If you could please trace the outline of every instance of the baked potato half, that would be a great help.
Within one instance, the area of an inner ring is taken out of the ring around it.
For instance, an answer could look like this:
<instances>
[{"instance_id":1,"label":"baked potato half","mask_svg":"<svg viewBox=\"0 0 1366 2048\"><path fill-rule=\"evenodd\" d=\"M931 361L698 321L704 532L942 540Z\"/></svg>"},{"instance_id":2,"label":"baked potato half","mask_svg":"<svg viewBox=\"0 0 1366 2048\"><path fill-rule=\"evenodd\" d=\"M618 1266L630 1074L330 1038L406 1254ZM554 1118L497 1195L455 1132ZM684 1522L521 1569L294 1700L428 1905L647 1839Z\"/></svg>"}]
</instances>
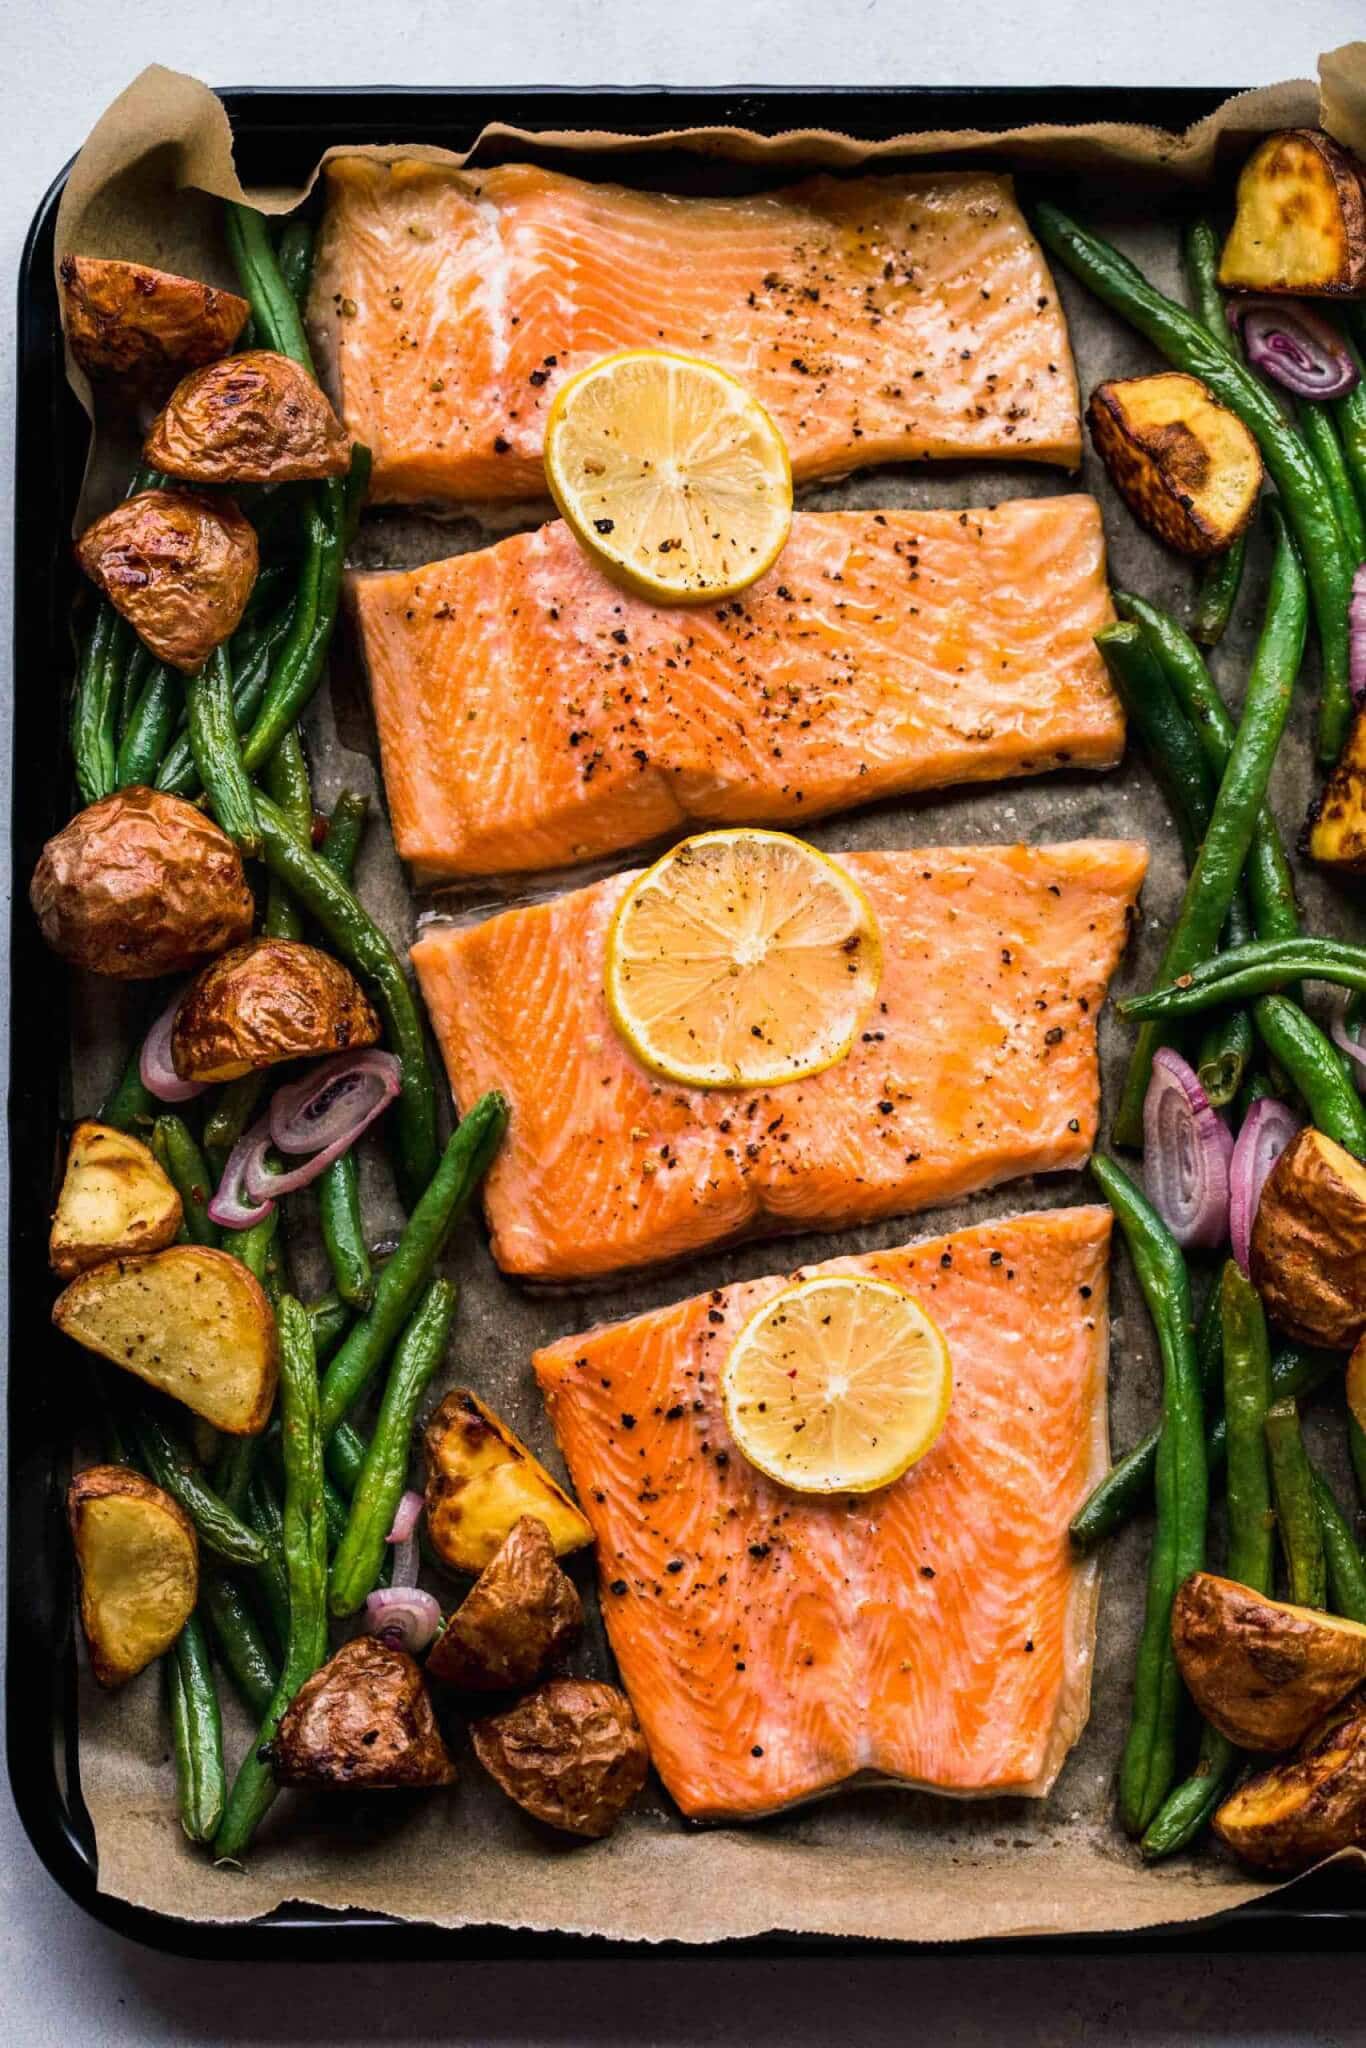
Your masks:
<instances>
[{"instance_id":1,"label":"baked potato half","mask_svg":"<svg viewBox=\"0 0 1366 2048\"><path fill-rule=\"evenodd\" d=\"M1366 194L1357 160L1319 129L1287 129L1264 138L1247 161L1238 180L1235 219L1220 258L1219 283L1228 290L1330 296L1366 291Z\"/></svg>"},{"instance_id":2,"label":"baked potato half","mask_svg":"<svg viewBox=\"0 0 1366 2048\"><path fill-rule=\"evenodd\" d=\"M471 1391L456 1388L445 1397L429 1419L424 1434L427 1475L425 1494L427 1535L437 1555L453 1570L474 1575L484 1572L519 1521L527 1515L543 1524L558 1557L592 1542L592 1531L577 1507L530 1451Z\"/></svg>"},{"instance_id":3,"label":"baked potato half","mask_svg":"<svg viewBox=\"0 0 1366 2048\"><path fill-rule=\"evenodd\" d=\"M76 546L80 565L158 658L185 672L197 671L215 647L232 635L240 620L257 575L259 556L255 528L228 499L155 489L131 496L85 530Z\"/></svg>"},{"instance_id":4,"label":"baked potato half","mask_svg":"<svg viewBox=\"0 0 1366 2048\"><path fill-rule=\"evenodd\" d=\"M251 930L255 907L237 847L208 816L179 798L135 784L85 808L45 845L31 881L30 901L48 945L74 966L123 980L150 979L187 971L242 940Z\"/></svg>"},{"instance_id":5,"label":"baked potato half","mask_svg":"<svg viewBox=\"0 0 1366 2048\"><path fill-rule=\"evenodd\" d=\"M304 1683L282 1717L272 1747L272 1766L279 1782L286 1785L368 1790L438 1787L455 1782L456 1770L438 1730L421 1670L409 1654L370 1635L359 1635L347 1641L323 1667Z\"/></svg>"},{"instance_id":6,"label":"baked potato half","mask_svg":"<svg viewBox=\"0 0 1366 2048\"><path fill-rule=\"evenodd\" d=\"M342 476L350 467L350 442L326 395L311 376L290 358L263 349L239 353L192 373L178 385L151 426L143 448L146 462L170 476L203 484L274 483Z\"/></svg>"},{"instance_id":7,"label":"baked potato half","mask_svg":"<svg viewBox=\"0 0 1366 2048\"><path fill-rule=\"evenodd\" d=\"M198 1549L195 1528L179 1503L139 1472L113 1463L88 1467L74 1477L68 1489L67 1511L79 1576L81 1617L95 1677L110 1688L128 1681L174 1643L198 1598Z\"/></svg>"},{"instance_id":8,"label":"baked potato half","mask_svg":"<svg viewBox=\"0 0 1366 2048\"><path fill-rule=\"evenodd\" d=\"M508 1690L531 1683L582 1628L583 1613L576 1587L557 1563L555 1548L543 1522L528 1514L518 1520L430 1650L425 1664L428 1676L467 1691Z\"/></svg>"},{"instance_id":9,"label":"baked potato half","mask_svg":"<svg viewBox=\"0 0 1366 2048\"><path fill-rule=\"evenodd\" d=\"M53 1271L65 1279L112 1258L156 1251L175 1242L184 1214L180 1196L149 1148L135 1137L94 1121L78 1123L72 1137L49 1239L49 1258Z\"/></svg>"},{"instance_id":10,"label":"baked potato half","mask_svg":"<svg viewBox=\"0 0 1366 2048\"><path fill-rule=\"evenodd\" d=\"M341 962L317 948L292 939L256 938L220 956L192 982L176 1012L171 1035L171 1060L181 1079L203 1083L224 1082L280 1062L372 1047L381 1036L379 1019L354 976Z\"/></svg>"},{"instance_id":11,"label":"baked potato half","mask_svg":"<svg viewBox=\"0 0 1366 2048\"><path fill-rule=\"evenodd\" d=\"M1272 1319L1294 1340L1331 1349L1351 1349L1366 1332L1366 1167L1322 1132L1307 1125L1279 1157L1263 1189L1251 1234L1250 1275Z\"/></svg>"},{"instance_id":12,"label":"baked potato half","mask_svg":"<svg viewBox=\"0 0 1366 2048\"><path fill-rule=\"evenodd\" d=\"M1305 844L1310 857L1318 863L1350 873L1366 873L1366 708L1356 711L1342 751L1309 815Z\"/></svg>"},{"instance_id":13,"label":"baked potato half","mask_svg":"<svg viewBox=\"0 0 1366 2048\"><path fill-rule=\"evenodd\" d=\"M125 380L134 391L161 397L187 369L205 364L230 353L250 314L249 303L237 294L138 263L66 254L59 265L63 324L73 357L93 380Z\"/></svg>"},{"instance_id":14,"label":"baked potato half","mask_svg":"<svg viewBox=\"0 0 1366 2048\"><path fill-rule=\"evenodd\" d=\"M503 1712L474 1723L471 1732L477 1758L506 1794L535 1818L557 1829L594 1839L608 1834L643 1786L648 1770L648 1751L630 1702L620 1690L599 1681L564 1679L549 1682Z\"/></svg>"},{"instance_id":15,"label":"baked potato half","mask_svg":"<svg viewBox=\"0 0 1366 2048\"><path fill-rule=\"evenodd\" d=\"M1366 1695L1356 1694L1348 1706L1312 1734L1297 1755L1244 1782L1218 1810L1212 1824L1215 1833L1241 1861L1259 1870L1291 1875L1347 1847L1366 1845Z\"/></svg>"},{"instance_id":16,"label":"baked potato half","mask_svg":"<svg viewBox=\"0 0 1366 2048\"><path fill-rule=\"evenodd\" d=\"M1204 1571L1192 1574L1179 1589L1172 1608L1171 1637L1181 1675L1200 1713L1238 1747L1256 1751L1282 1751L1294 1746L1366 1678L1366 1627L1329 1614L1266 1597L1236 1582Z\"/></svg>"},{"instance_id":17,"label":"baked potato half","mask_svg":"<svg viewBox=\"0 0 1366 2048\"><path fill-rule=\"evenodd\" d=\"M1103 382L1093 390L1086 414L1094 445L1115 485L1138 520L1174 550L1193 558L1225 552L1251 523L1264 471L1255 439L1237 416L1219 404L1198 379L1181 372L1162 372L1136 378Z\"/></svg>"},{"instance_id":18,"label":"baked potato half","mask_svg":"<svg viewBox=\"0 0 1366 2048\"><path fill-rule=\"evenodd\" d=\"M113 1260L78 1275L59 1296L51 1315L61 1332L183 1403L190 1410L229 1435L254 1435L265 1429L273 1405L277 1380L276 1326L273 1311L261 1285L239 1260L223 1251L192 1245L176 1245L157 1253Z\"/></svg>"}]
</instances>

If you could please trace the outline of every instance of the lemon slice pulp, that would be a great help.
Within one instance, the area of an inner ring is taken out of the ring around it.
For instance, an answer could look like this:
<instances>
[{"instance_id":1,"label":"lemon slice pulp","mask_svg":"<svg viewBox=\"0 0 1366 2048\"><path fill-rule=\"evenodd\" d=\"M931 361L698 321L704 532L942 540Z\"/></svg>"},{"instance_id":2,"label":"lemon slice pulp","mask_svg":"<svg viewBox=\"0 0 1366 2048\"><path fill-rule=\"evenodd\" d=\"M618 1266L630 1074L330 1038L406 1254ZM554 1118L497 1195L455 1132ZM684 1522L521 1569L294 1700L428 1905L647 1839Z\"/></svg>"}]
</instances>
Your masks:
<instances>
[{"instance_id":1,"label":"lemon slice pulp","mask_svg":"<svg viewBox=\"0 0 1366 2048\"><path fill-rule=\"evenodd\" d=\"M764 408L735 378L710 363L660 350L639 349L608 356L568 379L557 394L547 423L544 456L549 491L582 546L607 570L646 598L670 603L717 602L742 590L771 568L787 538L792 510L791 468L784 440Z\"/></svg>"},{"instance_id":2,"label":"lemon slice pulp","mask_svg":"<svg viewBox=\"0 0 1366 2048\"><path fill-rule=\"evenodd\" d=\"M732 1438L747 1460L768 1477L796 1491L864 1493L892 1483L929 1450L943 1426L952 1393L951 1361L945 1339L912 1295L890 1282L853 1275L833 1275L800 1282L774 1297L750 1319L734 1343L723 1372L723 1401Z\"/></svg>"},{"instance_id":3,"label":"lemon slice pulp","mask_svg":"<svg viewBox=\"0 0 1366 2048\"><path fill-rule=\"evenodd\" d=\"M875 1000L883 960L873 908L850 875L818 850L786 833L750 829L705 832L681 843L635 880L616 910L607 943L605 992L612 1021L636 1059L663 1078L701 1088L768 1086L814 1074L845 1056Z\"/></svg>"}]
</instances>

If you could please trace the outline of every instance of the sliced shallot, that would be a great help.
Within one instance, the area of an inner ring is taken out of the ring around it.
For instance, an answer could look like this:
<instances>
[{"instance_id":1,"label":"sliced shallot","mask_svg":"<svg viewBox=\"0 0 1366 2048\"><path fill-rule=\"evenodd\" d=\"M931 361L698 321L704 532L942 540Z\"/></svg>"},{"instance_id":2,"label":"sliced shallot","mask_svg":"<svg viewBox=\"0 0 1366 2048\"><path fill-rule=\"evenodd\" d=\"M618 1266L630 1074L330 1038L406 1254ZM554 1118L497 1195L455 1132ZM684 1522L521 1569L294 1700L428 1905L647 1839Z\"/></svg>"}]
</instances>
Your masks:
<instances>
[{"instance_id":1,"label":"sliced shallot","mask_svg":"<svg viewBox=\"0 0 1366 2048\"><path fill-rule=\"evenodd\" d=\"M335 1056L309 1069L301 1078L278 1089L269 1108L271 1131L276 1148L284 1154L315 1154L330 1149L333 1156L353 1143L400 1092L401 1064L395 1055L372 1049Z\"/></svg>"},{"instance_id":2,"label":"sliced shallot","mask_svg":"<svg viewBox=\"0 0 1366 2048\"><path fill-rule=\"evenodd\" d=\"M1144 1176L1147 1193L1180 1246L1215 1248L1227 1235L1230 1199L1229 1168L1233 1145L1232 1135L1211 1106L1192 1067L1169 1047L1154 1054L1152 1074L1144 1104Z\"/></svg>"},{"instance_id":3,"label":"sliced shallot","mask_svg":"<svg viewBox=\"0 0 1366 2048\"><path fill-rule=\"evenodd\" d=\"M441 1610L438 1602L431 1594L415 1587L392 1587L376 1589L366 1598L363 1631L377 1637L415 1656L430 1643L440 1626Z\"/></svg>"},{"instance_id":4,"label":"sliced shallot","mask_svg":"<svg viewBox=\"0 0 1366 2048\"><path fill-rule=\"evenodd\" d=\"M1359 707L1366 703L1366 562L1358 566L1354 574L1348 611L1349 633L1349 687L1353 701Z\"/></svg>"},{"instance_id":5,"label":"sliced shallot","mask_svg":"<svg viewBox=\"0 0 1366 2048\"><path fill-rule=\"evenodd\" d=\"M184 1102L201 1094L209 1084L181 1080L171 1061L171 1038L175 1018L184 994L181 988L146 1034L139 1060L139 1074L144 1087L159 1100L167 1102Z\"/></svg>"},{"instance_id":6,"label":"sliced shallot","mask_svg":"<svg viewBox=\"0 0 1366 2048\"><path fill-rule=\"evenodd\" d=\"M1303 1120L1276 1098L1264 1097L1253 1104L1244 1120L1233 1148L1229 1171L1230 1193L1229 1229L1234 1258L1245 1276L1249 1272L1251 1234L1264 1185L1278 1157L1301 1127Z\"/></svg>"},{"instance_id":7,"label":"sliced shallot","mask_svg":"<svg viewBox=\"0 0 1366 2048\"><path fill-rule=\"evenodd\" d=\"M423 1494L409 1489L400 1499L386 1542L393 1547L391 1586L395 1588L410 1587L416 1585L418 1560L417 1525L424 1503Z\"/></svg>"},{"instance_id":8,"label":"sliced shallot","mask_svg":"<svg viewBox=\"0 0 1366 2048\"><path fill-rule=\"evenodd\" d=\"M1355 1071L1354 1077L1359 1090L1366 1091L1366 1047L1350 1028L1345 1014L1337 1014L1330 1025L1330 1034L1334 1043L1354 1065Z\"/></svg>"},{"instance_id":9,"label":"sliced shallot","mask_svg":"<svg viewBox=\"0 0 1366 2048\"><path fill-rule=\"evenodd\" d=\"M243 1134L229 1156L217 1189L207 1208L208 1218L222 1227L234 1230L246 1229L270 1214L275 1201L252 1190L251 1170L258 1162L263 1166L271 1144L268 1116L262 1116Z\"/></svg>"},{"instance_id":10,"label":"sliced shallot","mask_svg":"<svg viewBox=\"0 0 1366 2048\"><path fill-rule=\"evenodd\" d=\"M1330 321L1303 301L1263 295L1247 295L1229 301L1228 320L1240 334L1250 364L1297 397L1322 400L1344 396L1356 387L1360 374L1342 338Z\"/></svg>"}]
</instances>

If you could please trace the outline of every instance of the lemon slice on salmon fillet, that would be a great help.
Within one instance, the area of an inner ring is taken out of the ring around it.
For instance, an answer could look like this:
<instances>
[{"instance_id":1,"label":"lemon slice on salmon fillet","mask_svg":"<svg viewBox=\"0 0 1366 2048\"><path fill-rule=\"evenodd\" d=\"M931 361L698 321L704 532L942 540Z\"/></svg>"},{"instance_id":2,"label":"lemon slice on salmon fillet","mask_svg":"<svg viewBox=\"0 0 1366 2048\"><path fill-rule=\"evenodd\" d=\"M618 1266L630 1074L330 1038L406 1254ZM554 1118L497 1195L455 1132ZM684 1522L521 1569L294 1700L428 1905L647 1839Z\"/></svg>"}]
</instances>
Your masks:
<instances>
[{"instance_id":1,"label":"lemon slice on salmon fillet","mask_svg":"<svg viewBox=\"0 0 1366 2048\"><path fill-rule=\"evenodd\" d=\"M637 878L615 911L606 949L605 994L614 1025L637 1060L664 1079L701 1088L770 1086L812 1075L846 1056L875 999L882 968L882 947L873 908L853 878L834 861L791 834L756 829L710 831L683 841Z\"/></svg>"},{"instance_id":2,"label":"lemon slice on salmon fillet","mask_svg":"<svg viewBox=\"0 0 1366 2048\"><path fill-rule=\"evenodd\" d=\"M549 491L578 540L603 568L650 601L670 603L718 602L746 588L771 567L787 539L792 513L791 467L783 438L764 408L737 379L710 363L661 350L637 349L606 357L567 380L556 396L546 427L544 458Z\"/></svg>"},{"instance_id":3,"label":"lemon slice on salmon fillet","mask_svg":"<svg viewBox=\"0 0 1366 2048\"><path fill-rule=\"evenodd\" d=\"M723 1402L731 1436L747 1460L770 1478L799 1492L863 1493L891 1484L928 1451L943 1426L952 1394L951 1360L944 1337L910 1293L892 1283L856 1275L831 1275L798 1283L772 1298L740 1331L722 1373Z\"/></svg>"}]
</instances>

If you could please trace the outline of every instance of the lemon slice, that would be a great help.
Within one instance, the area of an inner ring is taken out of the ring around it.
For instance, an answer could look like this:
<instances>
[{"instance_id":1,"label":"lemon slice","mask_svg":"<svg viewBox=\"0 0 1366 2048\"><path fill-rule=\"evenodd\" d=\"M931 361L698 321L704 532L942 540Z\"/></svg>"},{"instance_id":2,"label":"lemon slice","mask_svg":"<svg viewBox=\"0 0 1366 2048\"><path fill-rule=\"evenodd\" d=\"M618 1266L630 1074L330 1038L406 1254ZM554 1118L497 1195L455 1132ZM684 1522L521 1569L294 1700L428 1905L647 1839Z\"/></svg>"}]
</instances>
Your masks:
<instances>
[{"instance_id":1,"label":"lemon slice","mask_svg":"<svg viewBox=\"0 0 1366 2048\"><path fill-rule=\"evenodd\" d=\"M807 843L784 833L752 829L711 831L683 841L637 879L617 908L607 944L605 990L612 1021L637 1059L664 1079L704 1088L767 1086L808 1076L844 1058L875 1000L883 958L875 916L861 889L843 869Z\"/></svg>"},{"instance_id":2,"label":"lemon slice","mask_svg":"<svg viewBox=\"0 0 1366 2048\"><path fill-rule=\"evenodd\" d=\"M834 1275L794 1284L769 1301L740 1331L723 1370L722 1391L728 1427L744 1457L772 1480L804 1493L862 1493L891 1484L928 1451L943 1426L952 1393L951 1363L945 1339L911 1294L890 1282L853 1275Z\"/></svg>"},{"instance_id":3,"label":"lemon slice","mask_svg":"<svg viewBox=\"0 0 1366 2048\"><path fill-rule=\"evenodd\" d=\"M772 567L787 538L792 512L792 472L783 438L760 403L732 376L707 362L664 351L640 349L605 357L566 381L556 396L547 424L544 457L550 494L580 542L601 565L645 598L672 603L715 602L741 591Z\"/></svg>"}]
</instances>

